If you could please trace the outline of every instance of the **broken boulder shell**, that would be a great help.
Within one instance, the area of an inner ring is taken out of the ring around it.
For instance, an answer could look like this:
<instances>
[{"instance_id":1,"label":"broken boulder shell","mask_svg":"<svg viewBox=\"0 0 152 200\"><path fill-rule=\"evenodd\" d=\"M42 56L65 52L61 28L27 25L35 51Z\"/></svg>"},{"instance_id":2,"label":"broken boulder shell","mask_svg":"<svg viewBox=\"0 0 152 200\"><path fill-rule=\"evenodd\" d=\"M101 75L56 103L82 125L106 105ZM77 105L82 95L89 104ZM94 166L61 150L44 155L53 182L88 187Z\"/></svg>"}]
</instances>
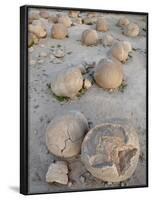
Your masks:
<instances>
[{"instance_id":1,"label":"broken boulder shell","mask_svg":"<svg viewBox=\"0 0 152 200\"><path fill-rule=\"evenodd\" d=\"M87 29L89 30L85 30L82 34L81 40L82 44L87 45L85 46L89 46L96 45L98 42L98 36L96 31L95 30L91 30Z\"/></svg>"},{"instance_id":2,"label":"broken boulder shell","mask_svg":"<svg viewBox=\"0 0 152 200\"><path fill-rule=\"evenodd\" d=\"M88 130L88 124L87 120L83 114L77 111L71 111L66 114L57 117L52 120L48 126L46 132L46 143L48 148L51 153L55 155L60 157L69 158L75 156L80 153L81 146L84 136Z\"/></svg>"},{"instance_id":3,"label":"broken boulder shell","mask_svg":"<svg viewBox=\"0 0 152 200\"><path fill-rule=\"evenodd\" d=\"M97 65L95 71L94 77L97 84L101 87L105 89L113 89L117 88L121 85L123 78L123 71L122 64L114 59L110 59L104 58L106 59L101 59Z\"/></svg>"},{"instance_id":4,"label":"broken boulder shell","mask_svg":"<svg viewBox=\"0 0 152 200\"><path fill-rule=\"evenodd\" d=\"M51 37L55 39L63 39L68 35L68 31L67 27L66 27L61 23L56 23L58 24L53 24L51 31Z\"/></svg>"},{"instance_id":5,"label":"broken boulder shell","mask_svg":"<svg viewBox=\"0 0 152 200\"><path fill-rule=\"evenodd\" d=\"M111 182L120 182L125 180L131 177L135 170L138 162L140 149L139 146L139 141L138 136L135 129L127 122L123 121L118 121L113 122L105 123L98 125L94 128L89 131L85 137L82 144L81 151L81 158L87 169L93 176L104 181Z\"/></svg>"},{"instance_id":6,"label":"broken boulder shell","mask_svg":"<svg viewBox=\"0 0 152 200\"><path fill-rule=\"evenodd\" d=\"M100 32L104 32L108 31L109 27L108 29L108 24L105 18L101 17L97 19L96 26L96 30Z\"/></svg>"},{"instance_id":7,"label":"broken boulder shell","mask_svg":"<svg viewBox=\"0 0 152 200\"><path fill-rule=\"evenodd\" d=\"M51 183L55 183L53 182L59 183L65 185L69 184L68 183L68 170L67 163L64 161L56 161L55 163L51 163L51 165L50 165L48 170L46 174L46 182Z\"/></svg>"},{"instance_id":8,"label":"broken boulder shell","mask_svg":"<svg viewBox=\"0 0 152 200\"><path fill-rule=\"evenodd\" d=\"M138 25L134 23L130 23L127 27L124 28L124 34L127 36L131 37L135 37L139 35L139 32L140 30Z\"/></svg>"},{"instance_id":9,"label":"broken boulder shell","mask_svg":"<svg viewBox=\"0 0 152 200\"><path fill-rule=\"evenodd\" d=\"M70 27L72 23L71 19L67 16L59 16L58 21L58 23L62 23L65 27Z\"/></svg>"},{"instance_id":10,"label":"broken boulder shell","mask_svg":"<svg viewBox=\"0 0 152 200\"><path fill-rule=\"evenodd\" d=\"M127 26L130 22L128 18L126 17L121 17L118 22L117 25L121 27L123 27Z\"/></svg>"},{"instance_id":11,"label":"broken boulder shell","mask_svg":"<svg viewBox=\"0 0 152 200\"><path fill-rule=\"evenodd\" d=\"M79 68L66 68L68 69L61 70L54 78L51 82L51 88L53 93L57 96L62 96L71 98L71 99L75 97L78 93L82 87L83 85L83 78L81 72Z\"/></svg>"}]
</instances>

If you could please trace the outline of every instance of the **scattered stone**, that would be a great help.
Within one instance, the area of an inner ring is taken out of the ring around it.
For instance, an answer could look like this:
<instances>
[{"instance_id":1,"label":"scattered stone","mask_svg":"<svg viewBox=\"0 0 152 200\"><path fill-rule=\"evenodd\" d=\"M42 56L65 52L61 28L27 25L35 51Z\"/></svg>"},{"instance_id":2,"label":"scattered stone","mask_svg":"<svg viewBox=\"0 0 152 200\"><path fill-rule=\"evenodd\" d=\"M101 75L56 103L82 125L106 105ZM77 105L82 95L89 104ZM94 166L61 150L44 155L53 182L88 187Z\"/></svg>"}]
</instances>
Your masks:
<instances>
[{"instance_id":1,"label":"scattered stone","mask_svg":"<svg viewBox=\"0 0 152 200\"><path fill-rule=\"evenodd\" d=\"M52 62L55 58L53 54L50 54L49 59L50 57L49 61Z\"/></svg>"},{"instance_id":2,"label":"scattered stone","mask_svg":"<svg viewBox=\"0 0 152 200\"><path fill-rule=\"evenodd\" d=\"M39 56L40 54L40 57L47 57L48 53L46 52L40 52Z\"/></svg>"},{"instance_id":3,"label":"scattered stone","mask_svg":"<svg viewBox=\"0 0 152 200\"><path fill-rule=\"evenodd\" d=\"M80 18L72 18L72 23L73 25L82 24L82 19Z\"/></svg>"},{"instance_id":4,"label":"scattered stone","mask_svg":"<svg viewBox=\"0 0 152 200\"><path fill-rule=\"evenodd\" d=\"M29 63L31 65L35 65L36 64L36 60L30 60Z\"/></svg>"},{"instance_id":5,"label":"scattered stone","mask_svg":"<svg viewBox=\"0 0 152 200\"><path fill-rule=\"evenodd\" d=\"M129 25L125 27L124 30L124 34L127 36L131 37L135 37L139 35L140 30L138 25L134 23L129 23L131 24L127 24Z\"/></svg>"},{"instance_id":6,"label":"scattered stone","mask_svg":"<svg viewBox=\"0 0 152 200\"><path fill-rule=\"evenodd\" d=\"M84 24L91 25L96 23L97 19L96 17L87 17L82 20L82 21Z\"/></svg>"},{"instance_id":7,"label":"scattered stone","mask_svg":"<svg viewBox=\"0 0 152 200\"><path fill-rule=\"evenodd\" d=\"M62 62L62 60L57 58L54 58L52 61L53 64L61 64Z\"/></svg>"},{"instance_id":8,"label":"scattered stone","mask_svg":"<svg viewBox=\"0 0 152 200\"><path fill-rule=\"evenodd\" d=\"M121 17L118 22L117 25L121 27L123 27L127 26L130 22L128 18L126 17Z\"/></svg>"},{"instance_id":9,"label":"scattered stone","mask_svg":"<svg viewBox=\"0 0 152 200\"><path fill-rule=\"evenodd\" d=\"M65 53L64 54L64 50L60 49L57 48L54 52L54 56L58 58L60 58L64 57Z\"/></svg>"},{"instance_id":10,"label":"scattered stone","mask_svg":"<svg viewBox=\"0 0 152 200\"><path fill-rule=\"evenodd\" d=\"M72 182L70 182L72 181L68 182L68 187L71 187L72 186Z\"/></svg>"},{"instance_id":11,"label":"scattered stone","mask_svg":"<svg viewBox=\"0 0 152 200\"><path fill-rule=\"evenodd\" d=\"M128 48L130 47L126 44L122 42L118 42L114 43L112 47L108 52L108 54L115 58L119 61L125 63L128 58L128 54L129 52L127 48Z\"/></svg>"},{"instance_id":12,"label":"scattered stone","mask_svg":"<svg viewBox=\"0 0 152 200\"><path fill-rule=\"evenodd\" d=\"M55 161L57 162L53 163L50 165L46 175L46 182L51 183L55 182L58 183L65 185L69 184L68 183L68 170L67 163L64 161Z\"/></svg>"},{"instance_id":13,"label":"scattered stone","mask_svg":"<svg viewBox=\"0 0 152 200\"><path fill-rule=\"evenodd\" d=\"M33 49L35 48L31 47L29 49L28 47L28 52L31 53L35 50Z\"/></svg>"},{"instance_id":14,"label":"scattered stone","mask_svg":"<svg viewBox=\"0 0 152 200\"><path fill-rule=\"evenodd\" d=\"M64 24L65 27L70 27L72 23L71 19L67 16L59 16L58 21L58 23L60 23Z\"/></svg>"},{"instance_id":15,"label":"scattered stone","mask_svg":"<svg viewBox=\"0 0 152 200\"><path fill-rule=\"evenodd\" d=\"M28 28L29 32L30 32L34 34L39 38L43 38L46 37L47 33L46 31L42 26L38 25L34 25L30 24Z\"/></svg>"},{"instance_id":16,"label":"scattered stone","mask_svg":"<svg viewBox=\"0 0 152 200\"><path fill-rule=\"evenodd\" d=\"M51 37L55 39L63 39L68 35L68 31L67 27L66 27L61 23L56 23L58 24L54 24L52 27L51 32Z\"/></svg>"},{"instance_id":17,"label":"scattered stone","mask_svg":"<svg viewBox=\"0 0 152 200\"><path fill-rule=\"evenodd\" d=\"M85 177L84 176L80 176L80 181L82 184L85 183Z\"/></svg>"},{"instance_id":18,"label":"scattered stone","mask_svg":"<svg viewBox=\"0 0 152 200\"><path fill-rule=\"evenodd\" d=\"M84 86L82 86L86 89L89 89L92 85L91 81L89 79L85 79L84 82Z\"/></svg>"},{"instance_id":19,"label":"scattered stone","mask_svg":"<svg viewBox=\"0 0 152 200\"><path fill-rule=\"evenodd\" d=\"M121 63L115 60L104 58L106 59L101 59L97 65L96 68L94 76L96 83L101 87L105 89L113 89L117 88L121 85L123 78L123 69Z\"/></svg>"},{"instance_id":20,"label":"scattered stone","mask_svg":"<svg viewBox=\"0 0 152 200\"><path fill-rule=\"evenodd\" d=\"M76 68L67 68L62 70L61 70L54 78L51 82L51 88L53 92L56 96L60 96L72 98L75 97L82 88L83 82L83 78L80 69Z\"/></svg>"},{"instance_id":21,"label":"scattered stone","mask_svg":"<svg viewBox=\"0 0 152 200\"><path fill-rule=\"evenodd\" d=\"M103 36L102 41L103 45L106 46L112 46L113 42L114 42L114 38L111 36L113 35L107 34Z\"/></svg>"},{"instance_id":22,"label":"scattered stone","mask_svg":"<svg viewBox=\"0 0 152 200\"><path fill-rule=\"evenodd\" d=\"M98 36L96 31L94 30L90 30L92 29L88 30L90 29L86 30L82 33L81 41L82 43L83 44L87 46L97 45L98 41Z\"/></svg>"},{"instance_id":23,"label":"scattered stone","mask_svg":"<svg viewBox=\"0 0 152 200\"><path fill-rule=\"evenodd\" d=\"M69 16L73 18L77 18L79 16L80 12L81 11L71 10L70 10L68 14Z\"/></svg>"},{"instance_id":24,"label":"scattered stone","mask_svg":"<svg viewBox=\"0 0 152 200\"><path fill-rule=\"evenodd\" d=\"M44 63L44 60L42 59L38 60L37 62L40 64Z\"/></svg>"},{"instance_id":25,"label":"scattered stone","mask_svg":"<svg viewBox=\"0 0 152 200\"><path fill-rule=\"evenodd\" d=\"M96 30L100 32L104 32L108 31L109 27L108 29L108 24L105 18L103 17L101 17L97 19L96 26Z\"/></svg>"}]
</instances>

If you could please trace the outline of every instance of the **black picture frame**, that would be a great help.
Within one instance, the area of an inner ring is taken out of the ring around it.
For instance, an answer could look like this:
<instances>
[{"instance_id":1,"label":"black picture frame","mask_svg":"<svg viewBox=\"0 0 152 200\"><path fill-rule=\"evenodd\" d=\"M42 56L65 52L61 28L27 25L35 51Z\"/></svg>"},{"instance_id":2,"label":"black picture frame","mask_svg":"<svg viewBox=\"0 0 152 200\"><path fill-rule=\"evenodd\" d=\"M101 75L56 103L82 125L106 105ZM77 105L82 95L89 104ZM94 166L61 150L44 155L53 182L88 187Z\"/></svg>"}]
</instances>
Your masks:
<instances>
[{"instance_id":1,"label":"black picture frame","mask_svg":"<svg viewBox=\"0 0 152 200\"><path fill-rule=\"evenodd\" d=\"M69 10L73 10L86 11L95 12L112 13L119 14L146 15L147 21L146 43L146 63L147 67L146 74L146 139L147 137L146 144L147 147L146 152L146 175L147 179L145 185L131 186L108 188L91 189L73 190L66 191L52 192L51 193L77 192L84 191L110 190L113 189L122 189L137 188L148 187L148 119L148 78L148 24L148 15L150 15L146 12L138 12L126 11L104 10L98 9L82 8L60 7L29 5L25 5L20 7L20 193L26 195L32 194L28 192L28 9L33 8L52 9ZM34 194L47 194L45 193L31 193Z\"/></svg>"}]
</instances>

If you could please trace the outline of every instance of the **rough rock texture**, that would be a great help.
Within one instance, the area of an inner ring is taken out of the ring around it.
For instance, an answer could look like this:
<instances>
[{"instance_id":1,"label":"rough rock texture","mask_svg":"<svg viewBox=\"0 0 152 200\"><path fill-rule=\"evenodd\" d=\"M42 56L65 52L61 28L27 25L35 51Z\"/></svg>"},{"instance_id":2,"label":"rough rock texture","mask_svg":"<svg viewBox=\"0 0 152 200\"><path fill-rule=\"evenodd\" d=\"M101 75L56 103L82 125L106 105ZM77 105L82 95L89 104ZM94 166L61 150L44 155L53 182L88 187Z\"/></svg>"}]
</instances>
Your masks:
<instances>
[{"instance_id":1,"label":"rough rock texture","mask_svg":"<svg viewBox=\"0 0 152 200\"><path fill-rule=\"evenodd\" d=\"M82 34L81 41L83 42L81 43L87 46L89 46L96 45L98 42L98 36L96 31L94 30L85 30Z\"/></svg>"},{"instance_id":2,"label":"rough rock texture","mask_svg":"<svg viewBox=\"0 0 152 200\"><path fill-rule=\"evenodd\" d=\"M108 29L108 24L105 18L101 17L97 19L96 28L96 30L100 32L104 32L108 31L109 27Z\"/></svg>"},{"instance_id":3,"label":"rough rock texture","mask_svg":"<svg viewBox=\"0 0 152 200\"><path fill-rule=\"evenodd\" d=\"M123 181L129 178L134 172L137 166L140 151L139 144L139 140L136 131L130 124L120 121L120 124L117 119L117 123L105 123L98 125L87 133L82 144L81 153L81 157L86 167L91 173L94 176L102 180L110 182L118 182Z\"/></svg>"},{"instance_id":4,"label":"rough rock texture","mask_svg":"<svg viewBox=\"0 0 152 200\"><path fill-rule=\"evenodd\" d=\"M124 33L125 35L131 37L135 37L139 35L140 30L138 25L134 23L130 23L126 28L125 26Z\"/></svg>"},{"instance_id":5,"label":"rough rock texture","mask_svg":"<svg viewBox=\"0 0 152 200\"><path fill-rule=\"evenodd\" d=\"M82 88L83 82L83 78L80 69L70 68L72 69L67 69L63 70L54 77L55 78L51 80L51 88L54 94L58 96L62 96L72 98L76 96L81 88Z\"/></svg>"},{"instance_id":6,"label":"rough rock texture","mask_svg":"<svg viewBox=\"0 0 152 200\"><path fill-rule=\"evenodd\" d=\"M61 23L56 23L58 24L54 24L52 27L51 32L51 37L55 39L64 39L68 34L68 29Z\"/></svg>"},{"instance_id":7,"label":"rough rock texture","mask_svg":"<svg viewBox=\"0 0 152 200\"><path fill-rule=\"evenodd\" d=\"M67 158L72 157L80 153L81 145L82 142L85 134L88 130L88 123L86 119L83 114L77 111L71 111L66 114L62 116L58 116L51 121L47 128L46 133L46 143L48 148L50 152L57 156Z\"/></svg>"},{"instance_id":8,"label":"rough rock texture","mask_svg":"<svg viewBox=\"0 0 152 200\"><path fill-rule=\"evenodd\" d=\"M54 163L51 163L51 164L48 169L46 176L46 182L51 183L55 182L58 183L65 185L68 183L68 170L67 163L64 161L58 161Z\"/></svg>"},{"instance_id":9,"label":"rough rock texture","mask_svg":"<svg viewBox=\"0 0 152 200\"><path fill-rule=\"evenodd\" d=\"M121 85L123 78L123 72L122 65L114 60L110 59L102 59L97 65L95 71L94 77L97 84L101 87L107 89L113 89L119 87Z\"/></svg>"}]
</instances>

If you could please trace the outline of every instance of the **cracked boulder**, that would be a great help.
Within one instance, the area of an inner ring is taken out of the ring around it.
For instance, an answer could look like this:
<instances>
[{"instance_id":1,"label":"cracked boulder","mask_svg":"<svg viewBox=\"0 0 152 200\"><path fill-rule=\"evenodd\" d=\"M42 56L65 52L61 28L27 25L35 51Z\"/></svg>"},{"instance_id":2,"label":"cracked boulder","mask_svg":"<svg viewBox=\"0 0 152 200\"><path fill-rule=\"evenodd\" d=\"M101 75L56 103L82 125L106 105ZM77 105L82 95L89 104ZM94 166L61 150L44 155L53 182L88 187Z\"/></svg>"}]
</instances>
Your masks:
<instances>
[{"instance_id":1,"label":"cracked boulder","mask_svg":"<svg viewBox=\"0 0 152 200\"><path fill-rule=\"evenodd\" d=\"M67 163L64 161L56 161L55 163L51 163L51 164L48 169L46 176L46 182L51 183L55 183L53 182L59 183L65 185L69 184L68 183L68 170Z\"/></svg>"},{"instance_id":2,"label":"cracked boulder","mask_svg":"<svg viewBox=\"0 0 152 200\"><path fill-rule=\"evenodd\" d=\"M81 151L81 158L87 169L93 176L104 181L111 182L120 182L125 180L131 177L135 170L138 162L140 149L138 136L135 129L131 125L128 121L114 120L109 122L98 125L89 131L85 137L82 144Z\"/></svg>"},{"instance_id":3,"label":"cracked boulder","mask_svg":"<svg viewBox=\"0 0 152 200\"><path fill-rule=\"evenodd\" d=\"M50 152L55 155L61 157L67 158L75 156L80 153L81 146L84 136L88 130L88 124L87 120L82 113L81 113L77 111L71 111L66 114L61 116L59 116L53 119L48 126L46 132L46 144Z\"/></svg>"},{"instance_id":4,"label":"cracked boulder","mask_svg":"<svg viewBox=\"0 0 152 200\"><path fill-rule=\"evenodd\" d=\"M76 68L72 68L68 69L65 69L60 71L54 78L51 82L51 88L53 93L57 96L67 97L71 98L71 99L75 97L82 88L83 84L83 77L81 73L80 69Z\"/></svg>"}]
</instances>

